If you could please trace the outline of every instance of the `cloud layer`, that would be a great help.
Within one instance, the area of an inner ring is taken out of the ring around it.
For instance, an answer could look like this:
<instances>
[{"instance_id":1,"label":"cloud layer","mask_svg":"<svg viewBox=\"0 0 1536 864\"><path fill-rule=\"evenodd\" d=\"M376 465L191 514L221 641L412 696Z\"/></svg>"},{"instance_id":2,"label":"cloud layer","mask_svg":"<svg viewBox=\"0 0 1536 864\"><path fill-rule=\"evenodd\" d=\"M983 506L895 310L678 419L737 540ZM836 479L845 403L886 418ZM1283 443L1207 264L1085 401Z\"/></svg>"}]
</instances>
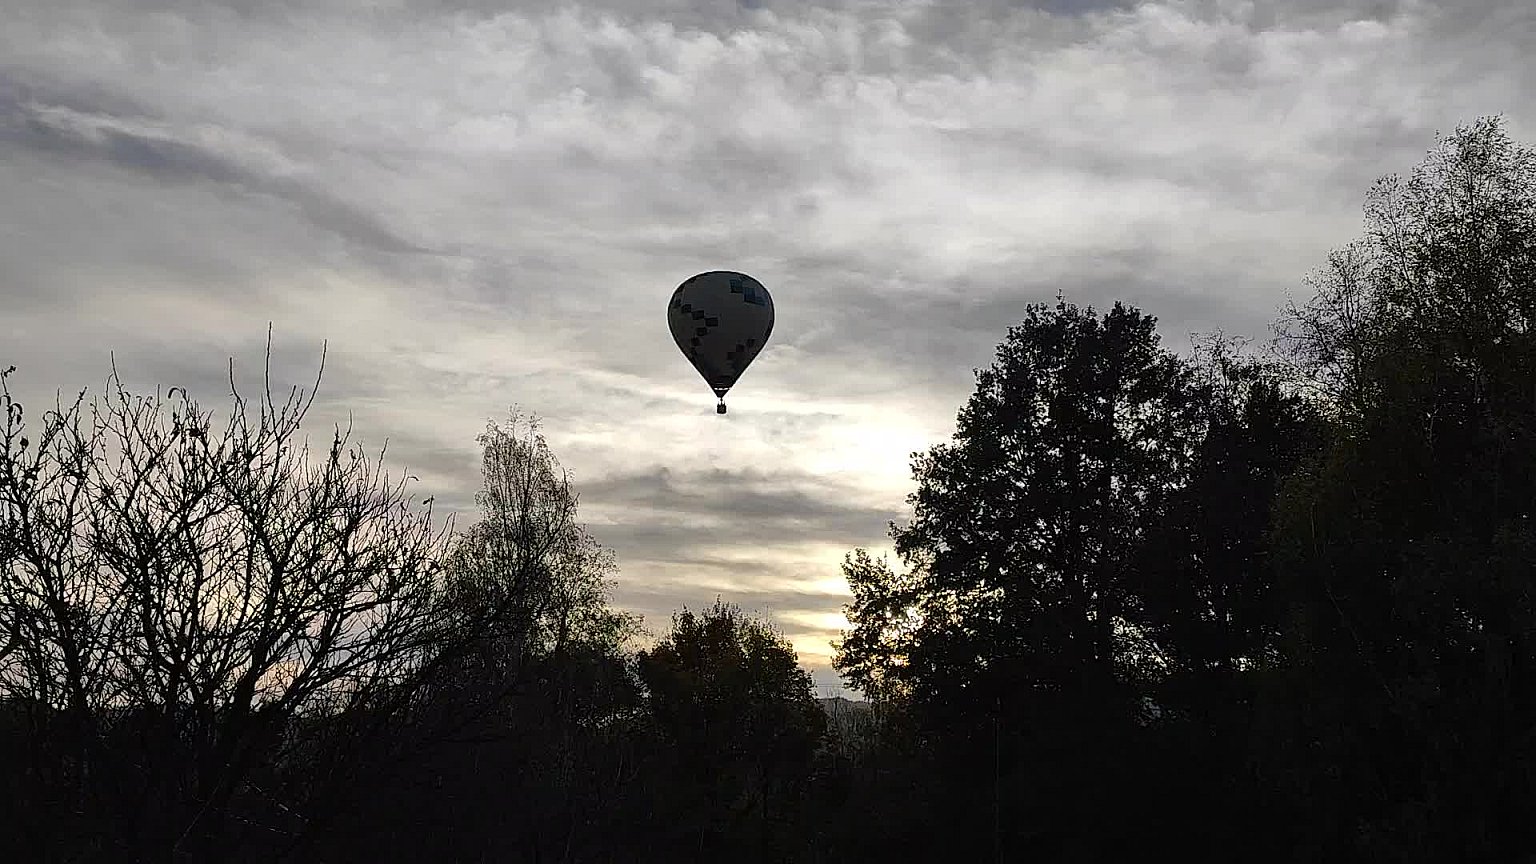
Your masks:
<instances>
[{"instance_id":1,"label":"cloud layer","mask_svg":"<svg viewBox=\"0 0 1536 864\"><path fill-rule=\"evenodd\" d=\"M1380 174L1411 169L1441 130L1498 112L1518 139L1536 138L1536 100L1525 87L1536 51L1536 15L1520 0L1455 4L1273 0L968 2L616 0L559 6L516 0L15 1L0 34L0 364L17 364L23 393L67 392L102 381L112 352L130 385L187 385L212 404L227 390L225 358L254 374L272 322L276 381L306 383L329 342L316 426L351 417L361 439L389 450L423 479L420 493L471 511L478 467L474 434L514 402L541 415L550 444L574 475L591 529L619 554L618 598L661 628L670 609L723 597L773 614L829 688L828 639L839 625L841 552L883 542L886 521L903 517L910 453L946 436L972 376L1025 305L1055 296L1101 306L1121 298L1159 316L1169 346L1216 327L1257 336L1308 270L1357 232L1363 191ZM772 343L742 380L723 419L668 337L662 309L673 287L691 274L720 267L751 272L773 291L779 316Z\"/></svg>"}]
</instances>

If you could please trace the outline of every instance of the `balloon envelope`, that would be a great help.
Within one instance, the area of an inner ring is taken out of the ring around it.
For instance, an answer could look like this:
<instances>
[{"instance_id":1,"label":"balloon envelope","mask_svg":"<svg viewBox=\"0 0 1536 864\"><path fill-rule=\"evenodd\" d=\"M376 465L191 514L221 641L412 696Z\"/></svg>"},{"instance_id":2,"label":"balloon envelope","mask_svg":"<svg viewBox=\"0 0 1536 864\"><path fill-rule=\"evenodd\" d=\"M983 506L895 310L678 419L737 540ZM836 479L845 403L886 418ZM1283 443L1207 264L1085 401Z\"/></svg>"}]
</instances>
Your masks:
<instances>
[{"instance_id":1,"label":"balloon envelope","mask_svg":"<svg viewBox=\"0 0 1536 864\"><path fill-rule=\"evenodd\" d=\"M678 346L723 403L723 397L762 349L772 331L774 320L773 302L766 288L754 278L734 271L710 271L693 276L677 287L668 305L668 325Z\"/></svg>"}]
</instances>

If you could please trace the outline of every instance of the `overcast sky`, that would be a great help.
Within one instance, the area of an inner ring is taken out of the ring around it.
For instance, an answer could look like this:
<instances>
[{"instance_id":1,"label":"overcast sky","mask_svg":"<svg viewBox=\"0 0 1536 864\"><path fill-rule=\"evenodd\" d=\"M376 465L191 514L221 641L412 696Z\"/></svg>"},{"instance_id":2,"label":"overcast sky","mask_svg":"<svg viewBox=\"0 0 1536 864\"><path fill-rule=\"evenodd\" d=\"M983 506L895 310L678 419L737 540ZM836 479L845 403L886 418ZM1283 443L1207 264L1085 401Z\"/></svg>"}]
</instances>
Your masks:
<instances>
[{"instance_id":1,"label":"overcast sky","mask_svg":"<svg viewBox=\"0 0 1536 864\"><path fill-rule=\"evenodd\" d=\"M187 386L210 408L225 403L227 358L255 373L271 321L278 384L308 383L327 340L330 354L311 429L351 416L357 436L421 477L417 490L471 519L479 469L475 434L514 404L541 415L548 440L579 488L583 518L620 562L616 599L660 631L672 609L722 598L772 615L828 694L837 682L827 664L845 593L838 562L853 546L885 547L887 521L906 517L910 453L947 437L973 377L1026 305L1055 297L1100 307L1121 299L1157 316L1166 345L1185 351L1192 330L1265 336L1277 309L1327 253L1359 233L1363 194L1378 175L1411 170L1441 131L1498 113L1515 139L1536 144L1536 13L1526 0L1257 2L614 0L562 5L534 0L5 0L0 36L0 358L24 396L101 387L112 351L129 387ZM726 417L668 335L664 305L682 279L710 268L747 271L772 291L778 316L772 340L732 393Z\"/></svg>"}]
</instances>

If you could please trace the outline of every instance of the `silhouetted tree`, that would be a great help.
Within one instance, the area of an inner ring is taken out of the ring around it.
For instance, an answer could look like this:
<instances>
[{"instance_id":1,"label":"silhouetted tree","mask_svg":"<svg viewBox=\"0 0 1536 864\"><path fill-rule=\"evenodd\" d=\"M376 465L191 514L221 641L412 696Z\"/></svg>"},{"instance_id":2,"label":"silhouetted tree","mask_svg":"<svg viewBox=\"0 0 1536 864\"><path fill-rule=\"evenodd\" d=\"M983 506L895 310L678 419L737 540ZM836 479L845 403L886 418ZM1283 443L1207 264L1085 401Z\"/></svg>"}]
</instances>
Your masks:
<instances>
[{"instance_id":1,"label":"silhouetted tree","mask_svg":"<svg viewBox=\"0 0 1536 864\"><path fill-rule=\"evenodd\" d=\"M332 860L462 860L534 858L583 861L607 848L593 829L607 826L615 836L628 828L621 794L642 760L640 692L623 649L638 630L635 616L612 609L607 602L613 559L578 522L577 495L533 418L514 413L505 424L490 423L478 440L482 449L481 519L455 538L444 568L451 611L461 630L475 637L466 650L442 665L399 723L379 730L327 805L332 818L309 838L314 852Z\"/></svg>"},{"instance_id":2,"label":"silhouetted tree","mask_svg":"<svg viewBox=\"0 0 1536 864\"><path fill-rule=\"evenodd\" d=\"M568 478L538 430L538 419L513 413L506 425L491 423L481 436L483 489L477 496L483 518L458 537L449 565L453 586L465 611L492 614L497 643L489 648L498 663L517 665L531 655L561 651L570 641L597 638L612 641L623 627L607 604L607 579L614 570L613 557L576 521L577 497Z\"/></svg>"},{"instance_id":3,"label":"silhouetted tree","mask_svg":"<svg viewBox=\"0 0 1536 864\"><path fill-rule=\"evenodd\" d=\"M651 789L668 807L663 818L672 822L667 842L691 859L781 860L787 844L800 839L787 834L788 820L797 814L826 725L826 716L815 700L810 675L799 667L794 648L765 622L743 614L737 607L718 602L700 614L684 609L673 616L671 631L653 648L638 655L637 667L654 723L668 750L661 763L668 769L654 777L666 787Z\"/></svg>"},{"instance_id":4,"label":"silhouetted tree","mask_svg":"<svg viewBox=\"0 0 1536 864\"><path fill-rule=\"evenodd\" d=\"M977 390L959 416L954 440L915 458L914 520L891 534L911 574L897 579L886 568L855 556L850 562L856 598L847 611L854 628L844 639L838 663L862 683L901 682L925 705L990 712L996 696L1028 699L1030 693L1108 691L1146 660L1127 589L1127 567L1147 517L1182 480L1200 429L1195 390L1188 365L1159 347L1152 318L1118 304L1102 317L1062 302L1030 308L1023 323L1011 329L992 367L977 372Z\"/></svg>"},{"instance_id":5,"label":"silhouetted tree","mask_svg":"<svg viewBox=\"0 0 1536 864\"><path fill-rule=\"evenodd\" d=\"M1158 657L1142 622L1132 569L1143 532L1185 480L1202 428L1199 393L1189 364L1160 347L1153 318L1119 304L1102 316L1060 300L1054 307L1034 305L999 347L992 367L978 371L976 391L959 415L953 440L915 458L914 521L891 532L908 573L901 575L855 554L846 567L855 595L836 662L854 681L905 692L936 740L945 739L955 818L992 853L1038 854L1069 831L1084 843L1107 843L1113 833L1066 821L1108 811L1125 768L1117 750L1136 726L1139 687L1155 675ZM990 764L984 784L965 765ZM1080 805L1062 810L1068 797Z\"/></svg>"},{"instance_id":6,"label":"silhouetted tree","mask_svg":"<svg viewBox=\"0 0 1536 864\"><path fill-rule=\"evenodd\" d=\"M1298 393L1289 368L1245 354L1240 343L1219 335L1197 341L1194 362L1201 431L1186 478L1151 519L1134 555L1129 574L1137 621L1158 663L1143 692L1151 717L1138 736L1138 757L1145 779L1161 792L1138 809L1150 829L1143 843L1176 845L1182 858L1222 861L1236 847L1261 839L1274 796L1248 772L1256 698L1266 672L1278 663L1280 634L1288 612L1287 598L1277 585L1266 542L1280 485L1323 447L1328 427L1318 410Z\"/></svg>"},{"instance_id":7,"label":"silhouetted tree","mask_svg":"<svg viewBox=\"0 0 1536 864\"><path fill-rule=\"evenodd\" d=\"M912 673L907 664L922 622L919 612L923 599L924 581L914 570L895 570L884 557L876 559L863 549L856 549L845 556L841 569L854 599L844 608L852 627L834 642L834 663L845 681L870 699L886 705L901 704L911 695Z\"/></svg>"},{"instance_id":8,"label":"silhouetted tree","mask_svg":"<svg viewBox=\"0 0 1536 864\"><path fill-rule=\"evenodd\" d=\"M1323 447L1328 428L1316 407L1296 392L1287 369L1243 354L1239 343L1218 335L1197 343L1195 367L1201 434L1191 454L1185 481L1170 493L1140 542L1132 571L1139 621L1158 658L1160 679L1176 679L1175 687L1220 688L1232 684L1238 672L1257 668L1274 657L1277 635L1285 613L1283 598L1273 583L1265 542L1280 484Z\"/></svg>"},{"instance_id":9,"label":"silhouetted tree","mask_svg":"<svg viewBox=\"0 0 1536 864\"><path fill-rule=\"evenodd\" d=\"M1295 355L1323 382L1340 429L1327 454L1290 482L1274 533L1284 590L1293 605L1284 643L1285 669L1269 704L1270 770L1287 785L1309 856L1387 857L1396 860L1514 861L1536 849L1530 814L1536 798L1536 619L1531 577L1536 568L1536 336L1536 154L1509 141L1497 119L1467 125L1441 141L1407 181L1385 177L1367 199L1368 235L1332 258L1317 280L1318 297L1287 315L1282 328Z\"/></svg>"},{"instance_id":10,"label":"silhouetted tree","mask_svg":"<svg viewBox=\"0 0 1536 864\"><path fill-rule=\"evenodd\" d=\"M403 691L458 638L438 569L445 534L406 496L403 479L393 479L339 431L320 453L295 438L311 399L296 389L281 403L268 390L254 406L237 393L222 431L184 391L149 398L130 395L114 375L103 398L87 403L81 398L43 413L34 428L7 389L0 389L0 532L8 565L0 569L0 631L11 635L0 665L0 691L23 719L34 795L8 811L41 832L32 839L55 854L206 857L262 807L240 803L260 795L255 776L284 747L286 730L304 717L352 712Z\"/></svg>"}]
</instances>

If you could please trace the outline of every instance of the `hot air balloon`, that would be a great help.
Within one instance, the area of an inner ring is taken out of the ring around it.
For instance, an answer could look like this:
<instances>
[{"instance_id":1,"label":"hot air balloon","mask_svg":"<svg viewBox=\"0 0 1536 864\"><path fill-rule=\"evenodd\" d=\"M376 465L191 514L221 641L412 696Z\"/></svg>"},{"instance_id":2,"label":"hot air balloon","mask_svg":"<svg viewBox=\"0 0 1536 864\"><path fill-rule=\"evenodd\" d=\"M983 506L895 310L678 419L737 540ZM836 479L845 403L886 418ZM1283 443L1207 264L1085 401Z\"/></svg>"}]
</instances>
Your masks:
<instances>
[{"instance_id":1,"label":"hot air balloon","mask_svg":"<svg viewBox=\"0 0 1536 864\"><path fill-rule=\"evenodd\" d=\"M718 397L717 414L726 414L724 397L766 343L774 324L773 302L766 288L754 278L735 271L709 271L686 279L674 292L668 306L668 324L677 345Z\"/></svg>"}]
</instances>

